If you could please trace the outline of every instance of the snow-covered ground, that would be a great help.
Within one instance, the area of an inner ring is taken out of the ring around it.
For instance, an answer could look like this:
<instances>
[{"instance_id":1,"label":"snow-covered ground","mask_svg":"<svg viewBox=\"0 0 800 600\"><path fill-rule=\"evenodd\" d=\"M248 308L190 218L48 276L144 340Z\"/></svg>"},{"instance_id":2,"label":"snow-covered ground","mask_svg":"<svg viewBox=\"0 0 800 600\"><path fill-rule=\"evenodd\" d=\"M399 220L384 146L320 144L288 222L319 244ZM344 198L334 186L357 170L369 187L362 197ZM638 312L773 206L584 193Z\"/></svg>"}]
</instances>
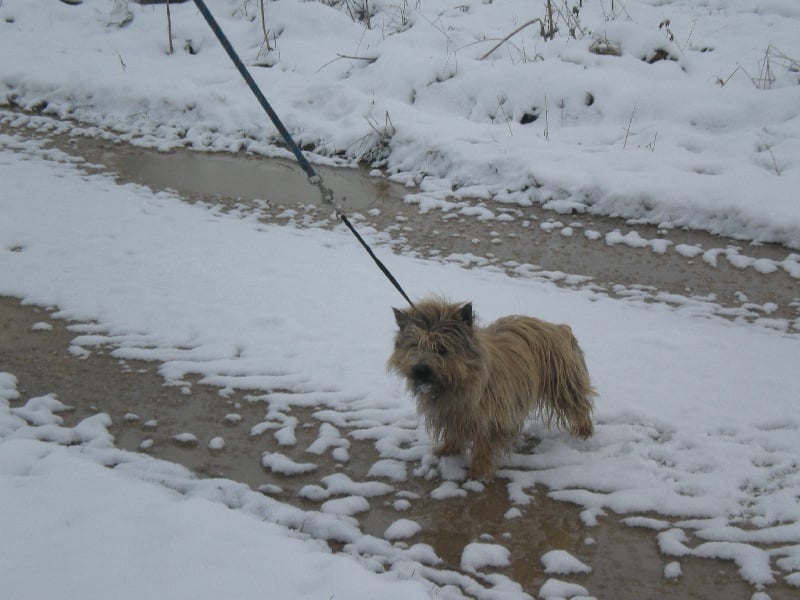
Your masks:
<instances>
[{"instance_id":1,"label":"snow-covered ground","mask_svg":"<svg viewBox=\"0 0 800 600\"><path fill-rule=\"evenodd\" d=\"M574 39L563 12L555 40L544 42L532 25L484 60L478 58L514 28L544 13L529 2L373 3L372 30L352 21L343 8L285 0L266 5L278 50L259 56L260 28L254 2L210 2L247 61L267 60L275 66L254 72L297 139L338 160L381 155L390 176L422 185L411 201L447 207L467 194L505 203L549 202L555 207L604 211L800 246L798 72L800 8L793 1L615 2L583 2ZM0 135L0 293L59 310L55 316L79 321L72 350L78 357L108 343L117 357L158 361L165 380L191 391L190 372L223 389L242 388L264 396L272 422L286 426L289 406L319 407L317 450L345 463L350 457L337 429L374 442L381 456L370 476L403 484L398 474L442 479L432 498L480 494L482 486L465 482L462 459L435 460L403 386L383 371L394 329L390 306L402 303L346 231L267 226L248 214L231 214L79 171L67 156L15 135ZM800 588L800 338L786 334L635 301L622 303L589 291L570 291L539 281L393 255L378 248L413 297L434 293L473 301L483 320L522 312L573 326L599 391L596 436L581 442L532 422L526 432L542 440L531 453L513 453L501 466L512 505L524 509L536 484L545 484L554 498L579 504L587 529L609 510L627 514L627 525L650 529L668 563L664 577L681 577L680 561L696 555L734 560L744 580L766 590L779 579ZM592 593L579 584L551 578L540 590L525 590L499 575L483 587L458 573L439 573L431 548L404 543L417 524L401 520L380 540L367 538L352 519L379 482L331 480L305 492L332 502L321 512L303 512L231 482L197 480L177 466L115 449L102 414L69 429L60 423L56 398L18 398L13 374L0 374L0 533L3 539L0 585L12 598L69 597L152 596L167 588L180 598L262 597L266 588L283 597L399 597L472 595L484 597L571 596ZM177 52L167 57L164 8L94 0L75 6L41 0L1 0L0 5L0 100L114 130L139 144L280 152L268 145L273 132L191 4L172 6ZM466 573L490 573L514 560L498 542L466 545L460 565ZM541 557L543 568L563 579L592 568L557 550ZM305 466L276 453L264 456L264 467L285 473L315 464L312 451ZM329 553L313 538L338 541L363 563ZM622 57L595 54L600 45L621 46ZM642 61L660 48L677 60ZM335 60L337 53L378 58Z\"/></svg>"},{"instance_id":2,"label":"snow-covered ground","mask_svg":"<svg viewBox=\"0 0 800 600\"><path fill-rule=\"evenodd\" d=\"M318 159L379 164L392 178L421 185L422 193L408 198L427 207L451 207L465 196L524 205L542 203L560 210L595 211L800 247L800 212L796 192L800 185L800 5L794 0L673 0L553 0L556 33L550 41L542 39L539 22L530 24L491 52L498 42L526 23L545 18L545 1L349 0L312 1L282 0L266 4L266 26L272 50L266 49L256 0L213 0L208 3L286 125L302 145L313 148ZM50 0L4 0L0 5L0 101L112 129L140 143L165 148L183 145L204 149L286 153L271 146L278 136L191 2L171 6L175 54L167 55L166 12L163 5L143 6L124 0L87 0L75 7ZM369 21L350 18L367 5Z\"/></svg>"}]
</instances>

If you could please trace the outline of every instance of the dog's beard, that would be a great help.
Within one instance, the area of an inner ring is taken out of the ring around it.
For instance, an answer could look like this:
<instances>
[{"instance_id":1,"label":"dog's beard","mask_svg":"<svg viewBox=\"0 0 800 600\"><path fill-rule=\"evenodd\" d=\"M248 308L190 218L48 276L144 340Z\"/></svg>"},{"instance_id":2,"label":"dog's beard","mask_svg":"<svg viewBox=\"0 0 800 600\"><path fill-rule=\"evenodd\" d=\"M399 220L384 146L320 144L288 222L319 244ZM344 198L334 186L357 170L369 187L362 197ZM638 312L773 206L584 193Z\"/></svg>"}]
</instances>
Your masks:
<instances>
[{"instance_id":1,"label":"dog's beard","mask_svg":"<svg viewBox=\"0 0 800 600\"><path fill-rule=\"evenodd\" d=\"M420 395L431 396L434 389L434 385L429 382L414 382L413 386L415 394Z\"/></svg>"},{"instance_id":2,"label":"dog's beard","mask_svg":"<svg viewBox=\"0 0 800 600\"><path fill-rule=\"evenodd\" d=\"M417 397L429 400L436 400L441 394L441 387L434 381L409 378L408 381L411 392Z\"/></svg>"}]
</instances>

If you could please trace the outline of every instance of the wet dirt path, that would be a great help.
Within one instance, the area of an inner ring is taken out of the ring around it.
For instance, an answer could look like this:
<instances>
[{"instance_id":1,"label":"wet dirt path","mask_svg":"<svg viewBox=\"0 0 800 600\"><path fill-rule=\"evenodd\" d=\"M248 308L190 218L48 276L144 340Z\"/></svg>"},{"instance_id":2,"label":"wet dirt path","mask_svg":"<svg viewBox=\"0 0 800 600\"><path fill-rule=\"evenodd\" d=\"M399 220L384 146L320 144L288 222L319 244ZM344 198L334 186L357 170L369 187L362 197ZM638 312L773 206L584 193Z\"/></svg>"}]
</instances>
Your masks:
<instances>
[{"instance_id":1,"label":"wet dirt path","mask_svg":"<svg viewBox=\"0 0 800 600\"><path fill-rule=\"evenodd\" d=\"M318 484L323 476L342 470L355 481L364 481L378 455L372 443L350 439L350 461L338 469L331 456L313 458L320 468L311 475L284 477L270 472L261 466L262 452L279 450L300 463L308 459L305 449L315 439L320 424L309 411L293 410L300 422L294 447L279 446L270 432L251 436L251 427L264 421L266 407L237 392L223 398L218 389L192 382L190 395L164 385L155 364L116 360L100 347L82 360L67 351L75 334L46 308L22 306L16 298L0 298L0 369L15 374L22 399L51 392L76 409L66 418L75 421L100 411L110 414L117 445L183 464L200 476L223 477L240 481L302 508L319 509L320 503L297 496L303 485ZM326 181L345 201L347 211L379 232L399 251L433 257L495 265L514 274L550 279L564 285L654 301L675 301L671 293L691 302L713 301L716 313L754 321L765 317L783 319L791 330L798 330L798 280L779 269L771 274L733 267L722 256L716 269L701 259L590 239L582 232L597 231L601 237L618 230L624 235L632 228L622 221L585 215L561 216L535 208L504 208L510 219L484 221L473 216L437 211L420 217L418 207L401 201L406 189L358 171L320 169ZM363 531L381 538L387 526L400 517L415 520L423 529L407 542L428 542L450 569L458 569L463 545L475 540L495 541L511 550L512 567L501 570L534 596L547 578L539 559L547 550L564 549L593 568L590 574L559 577L583 585L597 598L750 598L754 589L739 578L734 563L701 559L681 560L682 576L675 581L664 578L664 566L675 559L660 555L653 533L621 525L620 516L609 514L591 528L582 523L579 508L549 499L542 488L518 519L503 517L511 505L502 479L467 497L433 501L430 494L441 482L412 478L398 486L408 504L398 511L398 495L370 498L370 510L358 516ZM189 201L206 201L234 210L254 211L267 222L333 226L334 221L300 171L289 162L185 152L160 153L105 141L60 135L51 137L55 146L92 162L86 169L113 172L120 182L143 183L155 189L174 189ZM708 250L743 244L697 233L636 226L641 239L670 239L674 244L699 245ZM792 252L776 246L751 246L740 253L778 263ZM773 600L793 597L797 593L781 583L768 589ZM223 450L211 450L207 443L216 436L225 438ZM174 436L190 431L198 442L179 443ZM46 321L53 329L32 327ZM5 125L0 132L21 133Z\"/></svg>"},{"instance_id":2,"label":"wet dirt path","mask_svg":"<svg viewBox=\"0 0 800 600\"><path fill-rule=\"evenodd\" d=\"M360 230L375 229L379 238L399 252L474 266L492 266L515 276L547 279L565 287L582 288L636 301L661 302L695 312L751 321L791 332L800 332L800 251L769 244L756 244L663 225L657 227L599 215L560 215L537 206L523 207L464 199L446 211L435 209L422 215L417 205L403 199L415 191L380 177L371 177L362 169L316 167ZM252 156L175 150L168 153L130 146L115 139L48 133L48 127L12 126L12 119L0 119L0 132L46 137L54 147L83 158L96 169L111 173L120 183L137 182L155 190L172 189L189 201L204 201L227 209L255 213L264 221L331 227L337 223L329 207L321 203L319 194L294 162ZM413 282L408 282L409 292L414 296Z\"/></svg>"},{"instance_id":3,"label":"wet dirt path","mask_svg":"<svg viewBox=\"0 0 800 600\"><path fill-rule=\"evenodd\" d=\"M222 477L239 481L301 508L318 510L321 504L298 496L299 489L335 472L344 472L354 481L368 481L367 471L379 457L371 442L351 440L350 461L339 470L330 457L314 456L319 469L311 475L279 476L261 467L262 452L279 451L299 462L310 459L305 450L315 438L319 425L307 410L295 410L291 413L300 420L295 446L279 446L271 434L251 435L251 428L264 420L265 403L249 401L241 391L222 398L217 389L193 382L190 395L164 384L154 363L118 360L99 347L86 358L77 358L68 351L75 334L69 330L70 323L50 317L51 309L23 305L15 298L0 297L0 369L16 375L21 401L51 392L74 410L62 414L68 426L98 412L109 413L117 446L182 464L202 477ZM521 517L510 520L504 517L510 506L503 479L466 498L432 499L430 494L442 481L412 478L395 486L400 493L371 498L369 511L358 516L363 532L382 538L387 526L400 517L418 522L423 529L406 541L428 543L445 562L444 568L458 570L463 547L474 540L493 541L510 549L512 566L492 571L504 573L534 596L550 576L581 584L598 600L626 598L662 599L750 598L754 590L738 576L734 563L710 559L681 560L682 577L667 580L663 568L675 559L660 555L653 532L624 526L619 515L600 516L597 526L586 527L576 506L548 499L545 488L538 489L530 505L521 507ZM552 549L565 550L593 568L590 574L546 575L539 558ZM771 600L790 600L797 592L780 583L768 589ZM198 438L196 443L180 443L173 438L188 431ZM226 442L223 450L211 450L208 441L221 436ZM407 499L407 508L398 511L397 499ZM51 328L33 327L46 322Z\"/></svg>"}]
</instances>

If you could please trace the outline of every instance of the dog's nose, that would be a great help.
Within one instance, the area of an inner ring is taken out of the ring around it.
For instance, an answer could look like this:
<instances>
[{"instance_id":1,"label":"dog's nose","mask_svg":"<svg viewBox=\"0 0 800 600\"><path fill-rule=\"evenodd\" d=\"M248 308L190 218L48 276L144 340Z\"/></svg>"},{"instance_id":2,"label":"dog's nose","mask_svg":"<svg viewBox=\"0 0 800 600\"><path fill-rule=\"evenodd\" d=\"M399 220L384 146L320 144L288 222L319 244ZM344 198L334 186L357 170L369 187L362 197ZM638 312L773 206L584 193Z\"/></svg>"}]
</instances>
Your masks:
<instances>
[{"instance_id":1,"label":"dog's nose","mask_svg":"<svg viewBox=\"0 0 800 600\"><path fill-rule=\"evenodd\" d=\"M427 365L423 363L419 363L413 367L411 372L412 378L416 381L423 383L432 383L434 379L434 374L432 369Z\"/></svg>"}]
</instances>

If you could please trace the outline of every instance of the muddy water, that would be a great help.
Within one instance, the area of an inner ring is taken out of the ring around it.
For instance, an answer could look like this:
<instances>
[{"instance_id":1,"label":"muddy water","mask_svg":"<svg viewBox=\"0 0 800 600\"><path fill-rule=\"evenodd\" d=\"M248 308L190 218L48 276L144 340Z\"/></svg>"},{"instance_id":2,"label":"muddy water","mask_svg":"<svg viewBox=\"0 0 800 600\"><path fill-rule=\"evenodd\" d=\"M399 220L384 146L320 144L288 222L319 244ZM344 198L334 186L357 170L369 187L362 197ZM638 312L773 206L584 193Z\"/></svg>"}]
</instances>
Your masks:
<instances>
[{"instance_id":1,"label":"muddy water","mask_svg":"<svg viewBox=\"0 0 800 600\"><path fill-rule=\"evenodd\" d=\"M101 348L82 360L67 352L74 334L68 330L69 323L50 318L48 309L21 305L17 299L0 297L0 369L16 374L21 400L52 392L75 410L64 415L68 426L98 411L109 413L113 423L111 430L119 447L180 463L202 476L230 478L258 489L265 485L278 486L281 491L270 491L278 499L308 509L319 509L319 504L296 496L303 484L319 484L321 478L333 472L344 472L355 481L366 481L368 468L379 458L371 443L351 439L350 460L341 470L328 457L313 457L320 469L309 475L286 477L270 473L260 465L262 452L279 451L300 462L309 460L305 448L316 438L319 425L307 411L296 410L291 413L300 420L295 447L278 446L271 434L251 436L250 428L264 420L266 405L249 401L240 393L220 397L218 389L193 382L190 395L164 385L155 364L114 359ZM652 532L625 527L616 514L600 517L598 526L585 527L575 506L548 499L545 489L538 489L532 504L522 508L523 517L511 520L503 517L510 506L503 479L468 497L433 501L429 494L442 482L413 478L399 486L411 500L409 509L400 513L393 507L394 495L370 499L370 511L359 516L363 532L381 537L387 526L398 518L409 518L422 525L422 531L407 541L429 543L450 569L458 569L464 545L479 539L495 541L511 550L512 567L501 570L534 596L550 576L543 573L539 557L552 549L564 549L593 568L591 574L561 576L584 586L599 600L624 598L657 599L749 598L754 590L741 580L731 562L699 559L681 560L682 576L677 580L665 580L662 569L673 559L660 555ZM768 589L772 600L795 598L797 594L781 583ZM199 438L196 444L179 444L173 436L188 431ZM207 441L216 436L224 437L225 446L221 451L209 450ZM33 330L34 323L51 323L52 330ZM242 416L237 422L225 418L231 412ZM147 439L153 444L144 451L139 446Z\"/></svg>"}]
</instances>

